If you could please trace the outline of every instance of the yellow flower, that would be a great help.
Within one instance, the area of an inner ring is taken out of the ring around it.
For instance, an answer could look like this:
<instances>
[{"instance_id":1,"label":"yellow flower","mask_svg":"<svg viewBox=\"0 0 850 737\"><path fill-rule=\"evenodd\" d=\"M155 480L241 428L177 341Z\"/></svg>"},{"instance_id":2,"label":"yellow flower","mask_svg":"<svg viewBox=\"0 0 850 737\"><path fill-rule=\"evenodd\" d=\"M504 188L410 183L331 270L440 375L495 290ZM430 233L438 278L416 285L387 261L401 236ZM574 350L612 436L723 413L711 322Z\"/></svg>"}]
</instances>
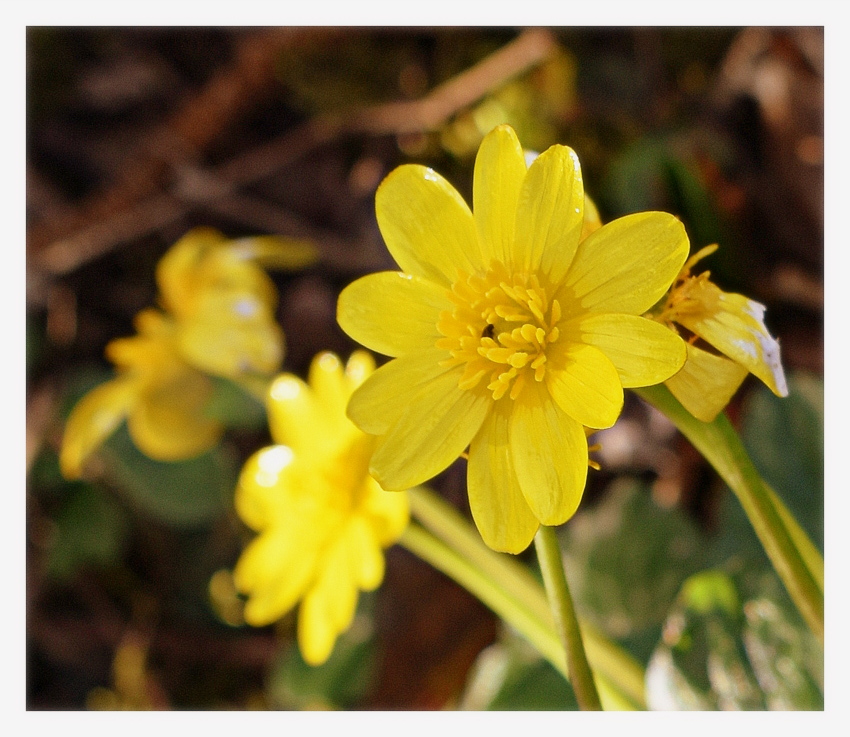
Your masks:
<instances>
[{"instance_id":1,"label":"yellow flower","mask_svg":"<svg viewBox=\"0 0 850 737\"><path fill-rule=\"evenodd\" d=\"M241 473L235 499L236 508L243 521L261 534L248 545L233 571L237 587L249 596L244 613L247 622L258 627L276 621L301 601L298 616L298 642L305 661L316 666L328 659L338 635L348 628L354 616L359 590L374 590L385 574L383 550L399 539L409 520L407 495L386 493L367 472L376 439L358 430L345 416L345 407L353 390L375 369L372 356L360 350L352 355L343 372L340 360L332 353L319 354L312 362L307 384L291 374L278 375L269 390L267 403L271 433L276 445L260 450L247 461Z\"/></svg>"},{"instance_id":2,"label":"yellow flower","mask_svg":"<svg viewBox=\"0 0 850 737\"><path fill-rule=\"evenodd\" d=\"M472 515L487 545L499 551L518 552L528 546L540 524L563 524L576 510L585 486L588 456L584 426L600 429L614 424L623 405L623 388L660 383L676 372L685 360L685 343L663 326L640 316L664 295L686 259L689 244L682 223L666 213L641 213L614 220L579 242L583 228L585 201L579 162L571 148L552 146L527 167L520 143L511 127L499 126L484 138L475 162L472 212L452 186L431 169L415 165L400 166L383 181L376 195L377 221L390 252L403 271L370 274L349 285L339 297L338 320L345 331L365 346L393 357L353 394L348 414L364 431L380 436L370 471L385 489L409 488L445 469L469 446L468 491Z\"/></svg>"},{"instance_id":3,"label":"yellow flower","mask_svg":"<svg viewBox=\"0 0 850 737\"><path fill-rule=\"evenodd\" d=\"M714 252L718 246L712 245L702 249L687 261L670 292L658 319L675 330L675 323L712 346L721 356L689 343L687 347L688 357L682 370L665 383L671 392L698 420L711 421L725 407L748 373L752 373L760 379L778 396L787 396L788 391L781 362L778 342L770 335L764 323L764 306L742 295L724 292L709 280L710 271L692 277L691 270L698 261Z\"/></svg>"},{"instance_id":4,"label":"yellow flower","mask_svg":"<svg viewBox=\"0 0 850 737\"><path fill-rule=\"evenodd\" d=\"M194 457L215 445L224 430L220 423L203 415L203 410L214 389L208 374L234 379L251 374L271 375L279 368L283 353L283 335L274 318L277 295L273 282L254 261L274 259L274 252L287 253L295 260L309 258L305 244L267 236L230 241L213 229L201 228L190 231L168 251L157 266L157 278L163 310L145 309L134 320L138 335L113 341L106 348L107 357L118 367L118 377L95 388L80 401L68 419L59 460L65 477L78 477L88 456L126 419L133 440L142 452L157 460L170 461Z\"/></svg>"}]
</instances>

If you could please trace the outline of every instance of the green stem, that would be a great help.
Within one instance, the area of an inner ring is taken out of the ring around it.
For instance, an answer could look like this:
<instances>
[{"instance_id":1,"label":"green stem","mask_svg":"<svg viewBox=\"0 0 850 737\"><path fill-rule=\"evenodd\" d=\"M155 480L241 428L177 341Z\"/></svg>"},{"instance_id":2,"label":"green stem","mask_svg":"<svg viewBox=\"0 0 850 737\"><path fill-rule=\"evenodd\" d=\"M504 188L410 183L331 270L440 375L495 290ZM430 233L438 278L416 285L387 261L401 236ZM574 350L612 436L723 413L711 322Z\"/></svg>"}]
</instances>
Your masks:
<instances>
[{"instance_id":1,"label":"green stem","mask_svg":"<svg viewBox=\"0 0 850 737\"><path fill-rule=\"evenodd\" d=\"M534 611L474 565L466 558L417 524L411 522L399 542L405 548L448 576L475 596L526 639L536 650L566 678L568 677L563 647L551 621L541 620ZM642 696L642 673L640 685L640 699L636 700L617 683L600 673L598 677L600 693L607 709L616 710L645 709ZM640 666L635 663L635 667L640 671Z\"/></svg>"},{"instance_id":2,"label":"green stem","mask_svg":"<svg viewBox=\"0 0 850 737\"><path fill-rule=\"evenodd\" d=\"M423 486L409 490L412 513L415 518L449 547L464 563L497 587L506 596L529 612L546 633L542 638L522 629L509 615L493 606L475 591L467 588L525 637L549 662L566 676L566 662L563 648L545 592L540 583L525 566L519 563L515 557L493 551L484 544L477 530L452 506ZM645 709L644 686L644 671L639 663L594 627L582 621L581 627L587 652L595 672L598 686L605 709ZM427 559L430 563L466 587L451 571Z\"/></svg>"},{"instance_id":3,"label":"green stem","mask_svg":"<svg viewBox=\"0 0 850 737\"><path fill-rule=\"evenodd\" d=\"M770 487L764 482L752 463L740 439L725 414L720 414L712 423L705 423L693 417L663 385L634 390L637 394L663 412L711 464L736 495L755 530L770 560L808 626L823 644L824 626L823 558Z\"/></svg>"},{"instance_id":4,"label":"green stem","mask_svg":"<svg viewBox=\"0 0 850 737\"><path fill-rule=\"evenodd\" d=\"M578 622L566 578L560 548L554 529L547 526L540 526L535 538L535 545L541 570L557 627L564 645L570 679L579 705L582 710L600 711L602 708L592 672L588 663Z\"/></svg>"}]
</instances>

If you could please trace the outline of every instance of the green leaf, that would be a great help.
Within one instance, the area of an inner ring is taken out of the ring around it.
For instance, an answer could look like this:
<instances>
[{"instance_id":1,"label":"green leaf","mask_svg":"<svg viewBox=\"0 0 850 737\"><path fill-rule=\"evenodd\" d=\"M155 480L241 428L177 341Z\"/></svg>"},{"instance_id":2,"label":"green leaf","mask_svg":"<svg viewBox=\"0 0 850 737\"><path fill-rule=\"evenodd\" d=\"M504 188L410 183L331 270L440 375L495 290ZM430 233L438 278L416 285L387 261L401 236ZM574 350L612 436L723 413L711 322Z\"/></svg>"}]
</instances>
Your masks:
<instances>
[{"instance_id":1,"label":"green leaf","mask_svg":"<svg viewBox=\"0 0 850 737\"><path fill-rule=\"evenodd\" d=\"M193 459L179 462L157 462L137 450L124 425L104 444L100 452L104 462L104 475L124 492L132 503L148 514L169 525L190 527L204 525L221 515L230 507L238 473L236 460L222 445Z\"/></svg>"},{"instance_id":2,"label":"green leaf","mask_svg":"<svg viewBox=\"0 0 850 737\"><path fill-rule=\"evenodd\" d=\"M824 391L822 378L801 372L790 375L788 379L789 395L784 398L777 397L762 385L748 399L743 409L741 433L743 442L760 474L779 494L802 527L807 531L815 544L823 551L824 513Z\"/></svg>"},{"instance_id":3,"label":"green leaf","mask_svg":"<svg viewBox=\"0 0 850 737\"><path fill-rule=\"evenodd\" d=\"M296 644L289 645L274 662L267 680L266 695L275 708L307 710L312 709L345 709L355 704L367 692L376 663L371 612L371 596L361 595L357 614L350 628L340 635L328 660L320 666L309 666L301 656Z\"/></svg>"},{"instance_id":4,"label":"green leaf","mask_svg":"<svg viewBox=\"0 0 850 737\"><path fill-rule=\"evenodd\" d=\"M767 595L759 595L741 603L740 586L721 570L708 570L691 577L684 585L664 625L662 639L651 657L646 674L647 701L651 709L678 710L706 710L823 709L822 656L817 641L801 622Z\"/></svg>"},{"instance_id":5,"label":"green leaf","mask_svg":"<svg viewBox=\"0 0 850 737\"><path fill-rule=\"evenodd\" d=\"M114 564L120 559L126 545L129 523L126 514L114 500L96 488L87 484L78 483L66 485L71 492L56 519L56 534L54 543L48 552L47 573L61 580L70 578L79 568L90 565L104 567Z\"/></svg>"},{"instance_id":6,"label":"green leaf","mask_svg":"<svg viewBox=\"0 0 850 737\"><path fill-rule=\"evenodd\" d=\"M689 575L703 567L704 538L695 524L678 509L663 509L653 501L648 489L635 479L619 479L613 483L599 505L579 512L562 531L571 587L578 611L612 637L621 638L633 636L662 622L682 583Z\"/></svg>"},{"instance_id":7,"label":"green leaf","mask_svg":"<svg viewBox=\"0 0 850 737\"><path fill-rule=\"evenodd\" d=\"M479 654L470 671L459 708L465 710L578 710L578 703L569 682L551 664L544 660L520 637L508 629L503 629L497 642L488 647Z\"/></svg>"},{"instance_id":8,"label":"green leaf","mask_svg":"<svg viewBox=\"0 0 850 737\"><path fill-rule=\"evenodd\" d=\"M264 404L231 381L216 377L210 377L213 383L214 389L212 396L204 408L204 415L217 420L228 427L242 429L259 430L266 427L266 412Z\"/></svg>"}]
</instances>

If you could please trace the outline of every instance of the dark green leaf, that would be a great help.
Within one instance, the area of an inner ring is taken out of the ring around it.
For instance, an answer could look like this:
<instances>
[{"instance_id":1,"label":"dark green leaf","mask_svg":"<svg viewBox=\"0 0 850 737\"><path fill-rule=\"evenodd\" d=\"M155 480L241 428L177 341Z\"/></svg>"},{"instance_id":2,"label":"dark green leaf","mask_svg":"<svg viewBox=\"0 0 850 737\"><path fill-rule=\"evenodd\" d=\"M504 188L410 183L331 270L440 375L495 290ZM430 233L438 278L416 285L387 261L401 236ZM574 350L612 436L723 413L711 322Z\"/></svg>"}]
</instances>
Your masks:
<instances>
[{"instance_id":1,"label":"dark green leaf","mask_svg":"<svg viewBox=\"0 0 850 737\"><path fill-rule=\"evenodd\" d=\"M137 449L123 425L104 445L100 452L104 461L105 475L123 491L133 503L152 516L168 524L176 526L193 526L205 524L222 514L230 506L238 472L236 461L224 447L220 446L191 460L169 463L152 460Z\"/></svg>"},{"instance_id":2,"label":"dark green leaf","mask_svg":"<svg viewBox=\"0 0 850 737\"><path fill-rule=\"evenodd\" d=\"M118 561L125 547L129 525L126 515L115 501L97 489L87 484L78 483L67 487L71 492L56 519L56 534L55 541L49 552L47 567L49 574L61 579L67 579L81 567L88 565L105 567Z\"/></svg>"},{"instance_id":3,"label":"dark green leaf","mask_svg":"<svg viewBox=\"0 0 850 737\"><path fill-rule=\"evenodd\" d=\"M464 710L578 710L578 706L572 687L560 673L510 630L503 630L498 641L481 652L472 667L460 705Z\"/></svg>"},{"instance_id":4,"label":"dark green leaf","mask_svg":"<svg viewBox=\"0 0 850 737\"><path fill-rule=\"evenodd\" d=\"M319 666L309 666L302 658L296 644L288 646L274 663L266 685L267 697L276 708L289 709L344 709L354 704L364 695L370 684L375 665L375 650L371 614L371 597L361 595L357 614L350 628L337 639L334 649L327 662Z\"/></svg>"},{"instance_id":5,"label":"dark green leaf","mask_svg":"<svg viewBox=\"0 0 850 737\"><path fill-rule=\"evenodd\" d=\"M571 586L579 611L613 637L622 638L661 623L685 578L703 566L702 552L704 540L696 525L678 509L663 509L653 501L647 489L636 480L620 479L614 483L599 506L582 511L563 528L564 544Z\"/></svg>"}]
</instances>

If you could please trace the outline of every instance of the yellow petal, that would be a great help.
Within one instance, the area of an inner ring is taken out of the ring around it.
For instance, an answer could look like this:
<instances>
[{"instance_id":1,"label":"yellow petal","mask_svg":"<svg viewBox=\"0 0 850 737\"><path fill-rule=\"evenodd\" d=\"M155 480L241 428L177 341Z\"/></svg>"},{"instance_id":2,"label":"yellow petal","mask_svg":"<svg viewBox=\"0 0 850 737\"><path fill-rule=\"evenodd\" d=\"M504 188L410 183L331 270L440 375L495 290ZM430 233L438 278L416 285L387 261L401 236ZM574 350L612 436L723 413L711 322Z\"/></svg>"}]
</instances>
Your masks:
<instances>
[{"instance_id":1,"label":"yellow petal","mask_svg":"<svg viewBox=\"0 0 850 737\"><path fill-rule=\"evenodd\" d=\"M522 270L534 272L539 270L548 275L553 283L559 283L567 271L574 256L582 230L584 199L583 186L579 161L574 152L568 147L555 145L543 152L530 166L523 182L519 199L515 230L514 259L520 262Z\"/></svg>"},{"instance_id":2,"label":"yellow petal","mask_svg":"<svg viewBox=\"0 0 850 737\"><path fill-rule=\"evenodd\" d=\"M156 271L156 278L163 302L168 310L173 310L191 302L193 298L191 276L208 251L227 241L224 235L215 229L200 226L190 231L174 244L159 261Z\"/></svg>"},{"instance_id":3,"label":"yellow petal","mask_svg":"<svg viewBox=\"0 0 850 737\"><path fill-rule=\"evenodd\" d=\"M338 540L326 554L322 561L318 577L315 583L305 595L299 609L297 639L304 660L314 666L324 663L330 655L338 634L348 628L354 616L358 595L358 591L351 569L344 540Z\"/></svg>"},{"instance_id":4,"label":"yellow petal","mask_svg":"<svg viewBox=\"0 0 850 737\"><path fill-rule=\"evenodd\" d=\"M484 265L494 259L510 267L513 263L512 255L516 214L520 191L527 169L522 147L513 129L505 124L490 132L482 141L475 162L473 188L473 212Z\"/></svg>"},{"instance_id":5,"label":"yellow petal","mask_svg":"<svg viewBox=\"0 0 850 737\"><path fill-rule=\"evenodd\" d=\"M622 386L616 368L601 350L590 345L560 341L549 349L545 379L546 385L552 397L566 414L583 425L597 429L610 428L616 421L622 409L624 399Z\"/></svg>"},{"instance_id":6,"label":"yellow petal","mask_svg":"<svg viewBox=\"0 0 850 737\"><path fill-rule=\"evenodd\" d=\"M138 399L138 384L125 377L119 377L98 386L85 395L75 406L67 421L64 432L59 459L62 472L67 479L78 478L81 474L85 461L119 426Z\"/></svg>"},{"instance_id":7,"label":"yellow petal","mask_svg":"<svg viewBox=\"0 0 850 737\"><path fill-rule=\"evenodd\" d=\"M514 402L509 427L511 451L517 476L523 495L536 518L543 524L552 526L562 524L574 514L581 500L586 482L588 454L586 436L581 424L564 413L552 400L545 388L535 384L527 386L519 400Z\"/></svg>"},{"instance_id":8,"label":"yellow petal","mask_svg":"<svg viewBox=\"0 0 850 737\"><path fill-rule=\"evenodd\" d=\"M358 587L366 592L376 589L383 579L385 567L383 551L377 540L366 519L358 515L350 519L346 535L348 542L349 550L348 554L352 562L352 568Z\"/></svg>"},{"instance_id":9,"label":"yellow petal","mask_svg":"<svg viewBox=\"0 0 850 737\"><path fill-rule=\"evenodd\" d=\"M714 355L687 343L687 361L678 373L665 382L671 392L692 415L705 422L711 422L724 409L747 375L747 369L727 358Z\"/></svg>"},{"instance_id":10,"label":"yellow petal","mask_svg":"<svg viewBox=\"0 0 850 737\"><path fill-rule=\"evenodd\" d=\"M438 364L447 357L446 351L432 348L426 351L419 351L399 357L380 367L352 394L347 411L353 422L365 432L381 436L395 423L423 387L449 371Z\"/></svg>"},{"instance_id":11,"label":"yellow petal","mask_svg":"<svg viewBox=\"0 0 850 737\"><path fill-rule=\"evenodd\" d=\"M682 223L670 214L657 212L645 212L626 216L613 221L590 234L579 246L565 281L565 286L559 298L567 316L581 311L641 314L650 308L663 296L678 274L688 254L688 239Z\"/></svg>"},{"instance_id":12,"label":"yellow petal","mask_svg":"<svg viewBox=\"0 0 850 737\"><path fill-rule=\"evenodd\" d=\"M382 547L388 547L399 539L409 522L409 502L407 493L386 491L371 477L366 477L360 507L360 513L367 519L378 542Z\"/></svg>"},{"instance_id":13,"label":"yellow petal","mask_svg":"<svg viewBox=\"0 0 850 737\"><path fill-rule=\"evenodd\" d=\"M778 396L787 396L788 390L781 362L778 342L769 334L764 323L764 306L739 294L722 292L715 287L718 296L715 304L710 308L690 314L681 314L675 320L702 338L728 357L739 363L760 379Z\"/></svg>"},{"instance_id":14,"label":"yellow petal","mask_svg":"<svg viewBox=\"0 0 850 737\"><path fill-rule=\"evenodd\" d=\"M241 556L234 570L234 580L238 589L249 596L245 609L245 620L253 626L262 626L272 623L287 613L303 595L315 576L317 554L314 546L301 544L303 540L294 538L286 528L278 528L270 532L262 534L250 543Z\"/></svg>"},{"instance_id":15,"label":"yellow petal","mask_svg":"<svg viewBox=\"0 0 850 737\"><path fill-rule=\"evenodd\" d=\"M181 323L178 334L179 348L185 360L205 372L228 378L235 378L248 373L270 374L278 370L283 356L283 334L266 303L250 292L210 291L198 297L196 312Z\"/></svg>"},{"instance_id":16,"label":"yellow petal","mask_svg":"<svg viewBox=\"0 0 850 737\"><path fill-rule=\"evenodd\" d=\"M362 277L346 287L340 295L337 310L337 319L343 330L359 343L382 354L395 357L414 350L433 347L434 343L441 337L436 327L441 311L453 309L446 288L426 279L401 272L379 272Z\"/></svg>"},{"instance_id":17,"label":"yellow petal","mask_svg":"<svg viewBox=\"0 0 850 737\"><path fill-rule=\"evenodd\" d=\"M509 425L511 402L497 402L470 445L467 480L470 509L474 520L484 542L493 550L516 554L526 549L531 542L540 524L523 496L516 476L510 448Z\"/></svg>"},{"instance_id":18,"label":"yellow petal","mask_svg":"<svg viewBox=\"0 0 850 737\"><path fill-rule=\"evenodd\" d=\"M291 447L297 455L315 456L323 453L334 439L334 429L344 418L335 419L320 411L311 388L296 375L285 373L276 377L270 386L266 404L271 435L275 442Z\"/></svg>"},{"instance_id":19,"label":"yellow petal","mask_svg":"<svg viewBox=\"0 0 850 737\"><path fill-rule=\"evenodd\" d=\"M472 274L482 266L472 214L463 199L449 183L433 170L420 165L404 165L391 172L383 181L376 193L376 212L378 224L389 251L403 271L449 286L457 279L458 268Z\"/></svg>"},{"instance_id":20,"label":"yellow petal","mask_svg":"<svg viewBox=\"0 0 850 737\"><path fill-rule=\"evenodd\" d=\"M241 519L254 530L260 531L274 524L283 524L292 505L292 487L299 477L295 471L295 455L290 447L282 445L275 445L266 447L255 453L248 459L242 469L234 496L234 506Z\"/></svg>"},{"instance_id":21,"label":"yellow petal","mask_svg":"<svg viewBox=\"0 0 850 737\"><path fill-rule=\"evenodd\" d=\"M345 375L349 385L349 395L358 387L374 372L376 367L374 358L369 352L362 350L355 350L350 356L345 369Z\"/></svg>"},{"instance_id":22,"label":"yellow petal","mask_svg":"<svg viewBox=\"0 0 850 737\"><path fill-rule=\"evenodd\" d=\"M585 192L584 207L584 217L581 236L580 240L584 240L591 233L602 227L601 219L597 207L591 198Z\"/></svg>"},{"instance_id":23,"label":"yellow petal","mask_svg":"<svg viewBox=\"0 0 850 737\"><path fill-rule=\"evenodd\" d=\"M188 368L185 371L169 376L165 382L153 384L145 388L143 393L128 417L128 430L135 443L142 452L155 460L172 461L192 458L208 450L217 443L223 431L221 423L204 417L203 410L213 391L212 383L203 375Z\"/></svg>"},{"instance_id":24,"label":"yellow petal","mask_svg":"<svg viewBox=\"0 0 850 737\"><path fill-rule=\"evenodd\" d=\"M616 367L623 387L629 388L654 385L667 379L683 366L685 359L685 343L675 332L659 323L642 317L620 314L593 314L560 325L562 338L597 346Z\"/></svg>"},{"instance_id":25,"label":"yellow petal","mask_svg":"<svg viewBox=\"0 0 850 737\"><path fill-rule=\"evenodd\" d=\"M318 258L318 252L315 246L308 241L273 235L253 236L234 239L228 243L227 248L239 258L252 261L265 267L289 270L301 269L314 263Z\"/></svg>"},{"instance_id":26,"label":"yellow petal","mask_svg":"<svg viewBox=\"0 0 850 737\"><path fill-rule=\"evenodd\" d=\"M403 409L400 417L379 441L370 466L370 472L383 488L391 490L406 489L425 481L447 468L465 449L479 429L492 401L489 395L459 389L457 383L463 369L456 369L438 376L423 386Z\"/></svg>"},{"instance_id":27,"label":"yellow petal","mask_svg":"<svg viewBox=\"0 0 850 737\"><path fill-rule=\"evenodd\" d=\"M348 422L345 416L345 410L350 394L348 383L345 379L344 368L340 358L331 352L325 350L314 357L309 368L308 381L319 411L330 420L334 427L342 429L344 423Z\"/></svg>"}]
</instances>

